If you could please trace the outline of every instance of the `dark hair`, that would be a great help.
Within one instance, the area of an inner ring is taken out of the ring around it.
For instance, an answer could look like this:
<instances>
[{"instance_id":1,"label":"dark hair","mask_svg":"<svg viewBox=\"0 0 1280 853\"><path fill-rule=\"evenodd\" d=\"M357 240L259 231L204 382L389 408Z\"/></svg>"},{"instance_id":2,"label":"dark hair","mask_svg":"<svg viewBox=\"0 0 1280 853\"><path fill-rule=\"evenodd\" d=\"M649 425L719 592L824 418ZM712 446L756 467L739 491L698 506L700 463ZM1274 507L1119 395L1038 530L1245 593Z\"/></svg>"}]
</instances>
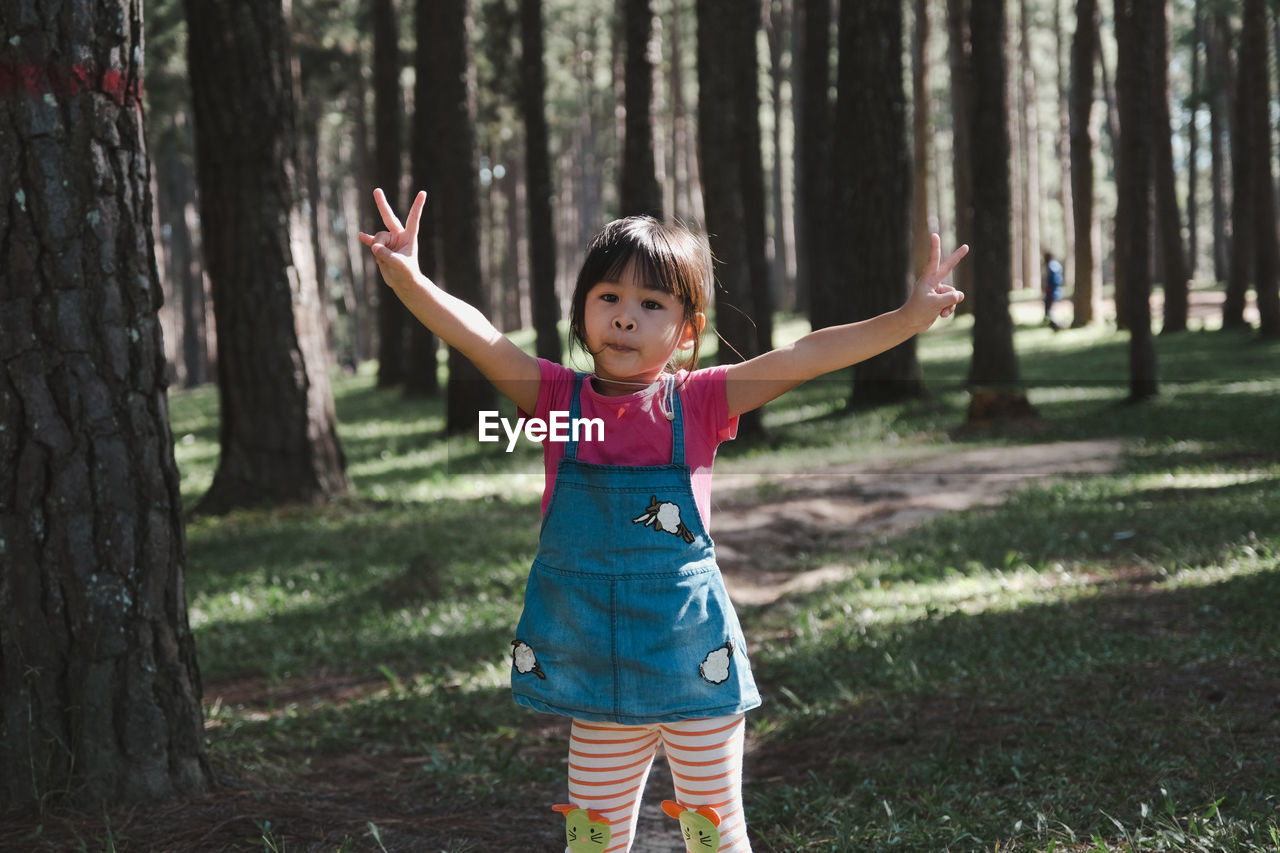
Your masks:
<instances>
[{"instance_id":1,"label":"dark hair","mask_svg":"<svg viewBox=\"0 0 1280 853\"><path fill-rule=\"evenodd\" d=\"M586 297L591 288L603 281L616 281L629 271L642 286L673 295L679 299L684 311L684 322L697 329L696 315L706 312L712 290L712 257L707 239L681 226L663 224L649 216L633 216L610 222L601 229L588 245L571 300L570 325L571 341L589 353L585 338L584 320ZM695 335L691 354L687 360L688 369L696 368L700 347L700 336Z\"/></svg>"}]
</instances>

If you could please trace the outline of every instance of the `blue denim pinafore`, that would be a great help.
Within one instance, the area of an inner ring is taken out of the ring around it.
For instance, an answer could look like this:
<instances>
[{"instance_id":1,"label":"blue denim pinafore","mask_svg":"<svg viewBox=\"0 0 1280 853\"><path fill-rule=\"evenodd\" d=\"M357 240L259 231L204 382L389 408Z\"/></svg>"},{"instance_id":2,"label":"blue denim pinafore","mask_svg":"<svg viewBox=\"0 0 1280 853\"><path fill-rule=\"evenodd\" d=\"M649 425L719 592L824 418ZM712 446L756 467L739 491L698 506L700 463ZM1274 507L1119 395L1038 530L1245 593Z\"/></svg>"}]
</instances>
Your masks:
<instances>
[{"instance_id":1,"label":"blue denim pinafore","mask_svg":"<svg viewBox=\"0 0 1280 853\"><path fill-rule=\"evenodd\" d=\"M737 616L728 598L709 537L698 512L684 455L684 431L679 392L672 397L673 454L669 465L643 466L601 465L578 460L576 441L567 442L541 532L539 548L527 583L524 608L513 644L511 680L515 702L538 710L588 720L635 724L719 716L746 711L760 704ZM582 374L578 374L572 397L570 420L579 418Z\"/></svg>"}]
</instances>

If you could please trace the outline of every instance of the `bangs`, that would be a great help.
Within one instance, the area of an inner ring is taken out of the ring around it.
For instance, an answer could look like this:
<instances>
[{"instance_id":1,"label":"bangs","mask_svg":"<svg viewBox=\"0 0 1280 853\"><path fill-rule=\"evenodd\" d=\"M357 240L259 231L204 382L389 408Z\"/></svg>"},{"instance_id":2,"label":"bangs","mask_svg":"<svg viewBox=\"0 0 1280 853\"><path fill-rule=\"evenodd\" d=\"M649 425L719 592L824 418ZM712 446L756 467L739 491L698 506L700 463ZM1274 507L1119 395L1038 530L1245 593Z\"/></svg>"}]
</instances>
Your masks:
<instances>
[{"instance_id":1,"label":"bangs","mask_svg":"<svg viewBox=\"0 0 1280 853\"><path fill-rule=\"evenodd\" d=\"M587 259L581 272L582 283L589 285L602 281L622 281L629 278L648 289L678 296L687 301L696 301L696 296L688 285L688 259L681 257L664 232L665 228L655 221L633 218L612 223L604 229L589 250Z\"/></svg>"}]
</instances>

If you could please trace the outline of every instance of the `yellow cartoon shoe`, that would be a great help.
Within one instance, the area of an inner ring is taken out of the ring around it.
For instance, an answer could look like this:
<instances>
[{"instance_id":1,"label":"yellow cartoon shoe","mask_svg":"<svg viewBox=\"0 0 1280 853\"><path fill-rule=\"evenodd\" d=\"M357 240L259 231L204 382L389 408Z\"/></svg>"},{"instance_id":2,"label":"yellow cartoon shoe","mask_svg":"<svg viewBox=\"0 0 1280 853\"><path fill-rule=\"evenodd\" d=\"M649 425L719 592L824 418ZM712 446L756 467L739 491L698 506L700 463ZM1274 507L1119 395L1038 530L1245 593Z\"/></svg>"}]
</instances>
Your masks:
<instances>
[{"instance_id":1,"label":"yellow cartoon shoe","mask_svg":"<svg viewBox=\"0 0 1280 853\"><path fill-rule=\"evenodd\" d=\"M580 808L571 804L557 804L552 809L566 816L566 843L570 853L599 853L608 847L611 836L611 826L600 812Z\"/></svg>"},{"instance_id":2,"label":"yellow cartoon shoe","mask_svg":"<svg viewBox=\"0 0 1280 853\"><path fill-rule=\"evenodd\" d=\"M709 806L689 807L670 800L662 802L663 811L670 816L679 820L688 853L707 853L718 850L720 846L720 835L718 827L721 822L721 818L717 811Z\"/></svg>"}]
</instances>

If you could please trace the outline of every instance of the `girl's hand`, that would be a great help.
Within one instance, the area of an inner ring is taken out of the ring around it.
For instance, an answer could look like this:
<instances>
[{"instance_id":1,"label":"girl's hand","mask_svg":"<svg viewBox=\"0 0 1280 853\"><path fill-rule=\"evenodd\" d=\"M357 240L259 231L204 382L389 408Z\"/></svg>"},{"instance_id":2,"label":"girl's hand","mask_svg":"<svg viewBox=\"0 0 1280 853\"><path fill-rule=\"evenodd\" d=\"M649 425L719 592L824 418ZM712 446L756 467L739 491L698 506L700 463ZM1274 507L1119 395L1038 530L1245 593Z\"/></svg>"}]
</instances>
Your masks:
<instances>
[{"instance_id":1,"label":"girl's hand","mask_svg":"<svg viewBox=\"0 0 1280 853\"><path fill-rule=\"evenodd\" d=\"M943 281L970 249L967 245L961 245L945 261L941 261L940 240L938 234L932 234L930 256L925 269L917 280L907 301L901 310L910 323L920 331L927 329L940 317L947 318L953 314L956 306L964 299L964 294Z\"/></svg>"},{"instance_id":2,"label":"girl's hand","mask_svg":"<svg viewBox=\"0 0 1280 853\"><path fill-rule=\"evenodd\" d=\"M413 281L419 271L417 241L421 215L427 194L421 190L413 201L407 220L403 225L391 208L382 189L374 189L374 198L386 229L373 235L359 232L359 240L370 248L385 280L395 289L400 285Z\"/></svg>"}]
</instances>

